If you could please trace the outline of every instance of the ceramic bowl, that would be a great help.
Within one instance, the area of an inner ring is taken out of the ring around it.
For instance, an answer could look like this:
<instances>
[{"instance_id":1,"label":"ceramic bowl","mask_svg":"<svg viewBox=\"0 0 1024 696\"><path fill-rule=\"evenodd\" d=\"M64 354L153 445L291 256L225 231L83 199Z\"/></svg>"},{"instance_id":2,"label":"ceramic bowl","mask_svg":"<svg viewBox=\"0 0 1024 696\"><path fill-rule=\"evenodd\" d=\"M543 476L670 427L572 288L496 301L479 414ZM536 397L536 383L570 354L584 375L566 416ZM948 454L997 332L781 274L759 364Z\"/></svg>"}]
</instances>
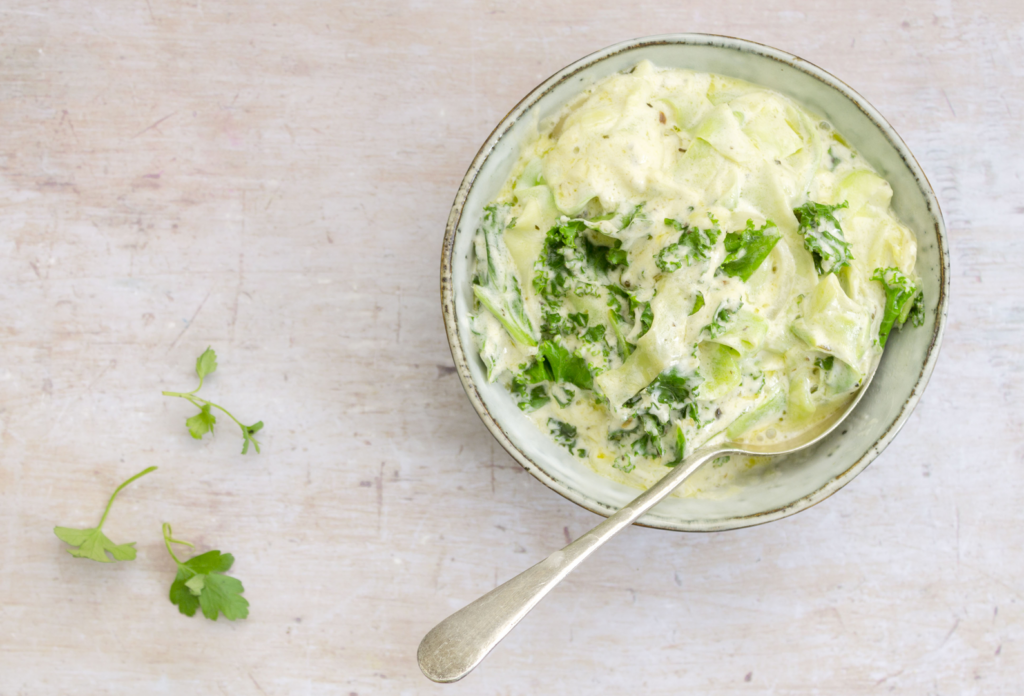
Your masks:
<instances>
[{"instance_id":1,"label":"ceramic bowl","mask_svg":"<svg viewBox=\"0 0 1024 696\"><path fill-rule=\"evenodd\" d=\"M780 519L818 503L847 484L893 440L919 400L936 363L946 317L949 288L949 254L944 224L935 194L916 160L898 134L864 98L826 71L783 51L740 39L708 35L682 34L643 38L614 45L569 65L535 88L501 122L479 150L460 187L450 214L443 245L441 282L444 322L458 374L473 406L496 439L531 474L564 497L600 515L610 515L640 492L601 476L553 442L520 412L509 393L498 383L488 383L468 324L473 295L471 289L473 238L485 205L495 198L536 124L545 122L583 89L614 73L629 69L644 58L664 68L683 68L732 76L784 93L832 123L893 187L893 209L916 234L919 245L916 270L922 281L926 300L926 320L923 328L908 327L890 337L877 375L859 406L839 430L818 445L799 454L773 460L734 493L714 500L669 497L641 519L644 525L672 530L703 531L734 529Z\"/></svg>"}]
</instances>

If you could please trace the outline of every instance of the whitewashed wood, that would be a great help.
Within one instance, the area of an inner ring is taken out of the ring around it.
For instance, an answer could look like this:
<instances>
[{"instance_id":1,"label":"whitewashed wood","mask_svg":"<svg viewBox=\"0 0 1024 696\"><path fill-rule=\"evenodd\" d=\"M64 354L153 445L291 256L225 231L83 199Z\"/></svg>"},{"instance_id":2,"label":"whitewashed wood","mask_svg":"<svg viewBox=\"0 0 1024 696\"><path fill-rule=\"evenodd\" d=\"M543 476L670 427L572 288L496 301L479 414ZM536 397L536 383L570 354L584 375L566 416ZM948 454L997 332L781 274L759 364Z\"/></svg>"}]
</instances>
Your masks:
<instances>
[{"instance_id":1,"label":"whitewashed wood","mask_svg":"<svg viewBox=\"0 0 1024 696\"><path fill-rule=\"evenodd\" d=\"M772 1L427 3L94 1L41 3L13 0L0 7L0 525L0 694L491 694L588 693L983 694L1017 692L1024 663L1024 551L1021 545L1024 366L1023 200L1024 12L1016 1L827 4ZM741 36L794 52L836 74L871 100L909 142L939 194L950 230L953 268L951 315L942 356L925 398L897 441L849 487L817 508L765 527L707 536L630 529L560 588L471 676L450 688L427 683L414 664L416 643L438 620L593 525L596 519L536 483L496 446L472 411L453 372L439 312L438 261L447 210L469 161L493 125L542 78L582 55L619 40L668 31L706 31ZM159 539L163 520L201 548L233 552L252 617L236 623L182 617L165 598L174 568ZM184 430L188 404L159 396L162 389L191 388L193 359L209 344L218 350L221 368L202 390L246 420L264 419L263 455L241 457L239 436L223 423L214 440L192 441ZM116 541L138 541L138 561L105 566L71 558L50 531L53 525L93 525L115 483L151 464L161 469L124 491L105 528Z\"/></svg>"}]
</instances>

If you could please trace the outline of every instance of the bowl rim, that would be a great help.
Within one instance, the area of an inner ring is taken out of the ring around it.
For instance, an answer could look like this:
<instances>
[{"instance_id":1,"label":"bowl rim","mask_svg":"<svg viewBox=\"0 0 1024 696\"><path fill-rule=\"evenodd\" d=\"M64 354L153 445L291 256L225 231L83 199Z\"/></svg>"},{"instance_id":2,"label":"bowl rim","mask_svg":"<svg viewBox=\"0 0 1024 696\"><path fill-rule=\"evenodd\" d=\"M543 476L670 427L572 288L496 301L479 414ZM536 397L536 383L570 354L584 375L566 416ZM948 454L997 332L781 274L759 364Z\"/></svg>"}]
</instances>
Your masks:
<instances>
[{"instance_id":1,"label":"bowl rim","mask_svg":"<svg viewBox=\"0 0 1024 696\"><path fill-rule=\"evenodd\" d=\"M457 192L447 223L442 247L441 284L442 313L447 337L457 373L471 403L486 427L507 452L534 477L561 496L590 511L606 517L617 510L600 504L551 475L518 448L488 409L472 377L456 318L453 277L454 242L467 198L485 162L503 136L542 98L560 84L593 65L624 52L655 45L694 45L718 47L753 54L783 63L816 79L847 97L879 130L904 161L925 198L932 216L939 255L939 291L935 323L923 365L911 392L897 416L881 436L849 467L829 480L817 490L783 506L753 514L708 521L674 524L661 521L639 521L638 525L674 531L722 531L749 527L781 519L810 508L840 490L872 462L898 434L921 398L935 367L947 318L950 283L949 249L944 221L936 195L922 168L898 133L865 98L836 77L810 62L781 50L749 40L716 34L685 33L648 36L619 42L585 56L561 69L532 90L500 121L477 152Z\"/></svg>"}]
</instances>

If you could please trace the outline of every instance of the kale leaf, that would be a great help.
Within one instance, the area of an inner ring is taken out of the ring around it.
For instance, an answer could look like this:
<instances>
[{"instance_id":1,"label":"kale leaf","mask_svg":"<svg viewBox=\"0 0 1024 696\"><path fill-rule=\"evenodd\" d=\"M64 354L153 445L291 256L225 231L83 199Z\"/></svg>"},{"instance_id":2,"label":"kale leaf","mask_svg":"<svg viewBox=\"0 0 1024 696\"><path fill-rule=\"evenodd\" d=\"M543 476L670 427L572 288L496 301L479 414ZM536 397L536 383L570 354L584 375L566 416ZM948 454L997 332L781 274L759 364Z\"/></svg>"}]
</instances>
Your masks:
<instances>
[{"instance_id":1,"label":"kale leaf","mask_svg":"<svg viewBox=\"0 0 1024 696\"><path fill-rule=\"evenodd\" d=\"M521 375L516 375L512 380L509 387L510 391L516 398L518 407L523 411L527 412L536 410L550 401L550 397L543 386L536 386L530 389L528 380Z\"/></svg>"},{"instance_id":2,"label":"kale leaf","mask_svg":"<svg viewBox=\"0 0 1024 696\"><path fill-rule=\"evenodd\" d=\"M635 220L647 218L642 211L646 202L642 202L637 205L629 212L622 216L620 223L620 230L628 228Z\"/></svg>"},{"instance_id":3,"label":"kale leaf","mask_svg":"<svg viewBox=\"0 0 1024 696\"><path fill-rule=\"evenodd\" d=\"M512 338L522 345L537 346L533 328L524 306L521 290L512 259L503 238L509 216L509 206L488 205L484 210L484 216L478 231L477 250L478 260L476 277L473 286L474 294L480 303L498 319Z\"/></svg>"},{"instance_id":4,"label":"kale leaf","mask_svg":"<svg viewBox=\"0 0 1024 696\"><path fill-rule=\"evenodd\" d=\"M614 246L595 245L584 237L583 242L583 252L596 272L605 274L616 267L628 265L628 252L621 248L621 241L616 240Z\"/></svg>"},{"instance_id":5,"label":"kale leaf","mask_svg":"<svg viewBox=\"0 0 1024 696\"><path fill-rule=\"evenodd\" d=\"M626 229L636 220L646 219L643 210L646 202L641 202L629 211L625 213L614 212L603 215L590 218L591 222L614 220L618 217L619 231Z\"/></svg>"},{"instance_id":6,"label":"kale leaf","mask_svg":"<svg viewBox=\"0 0 1024 696\"><path fill-rule=\"evenodd\" d=\"M834 215L835 210L849 207L847 202L832 206L810 201L792 211L800 224L799 233L804 236L804 248L812 254L817 274L822 275L839 272L842 268L847 267L854 258L849 244L846 240L839 222Z\"/></svg>"},{"instance_id":7,"label":"kale leaf","mask_svg":"<svg viewBox=\"0 0 1024 696\"><path fill-rule=\"evenodd\" d=\"M632 453L637 456L641 456L653 459L661 456L665 453L662 442L663 426L656 417L650 414L644 414L639 417L641 435L632 443Z\"/></svg>"},{"instance_id":8,"label":"kale leaf","mask_svg":"<svg viewBox=\"0 0 1024 696\"><path fill-rule=\"evenodd\" d=\"M641 328L637 336L637 340L647 333L653 323L653 312L650 302L640 302L634 294L615 284L611 284L606 287L610 294L608 304L621 318L630 320L632 324L639 320ZM625 299L625 303L619 301Z\"/></svg>"},{"instance_id":9,"label":"kale leaf","mask_svg":"<svg viewBox=\"0 0 1024 696\"><path fill-rule=\"evenodd\" d=\"M814 363L816 367L827 373L829 371L834 367L834 356L829 355L828 357L824 358L817 358Z\"/></svg>"},{"instance_id":10,"label":"kale leaf","mask_svg":"<svg viewBox=\"0 0 1024 696\"><path fill-rule=\"evenodd\" d=\"M555 389L547 389L541 384L549 381L553 385L571 384L583 389L593 389L593 375L585 359L576 352L572 352L555 341L545 341L539 346L537 359L528 365L520 365L520 372L513 377L509 386L510 392L516 397L519 408L524 411L532 411L544 406L553 396L564 408L575 395L575 391L562 386L559 392L564 392L565 402L559 399Z\"/></svg>"},{"instance_id":11,"label":"kale leaf","mask_svg":"<svg viewBox=\"0 0 1024 696\"><path fill-rule=\"evenodd\" d=\"M554 418L548 418L548 424L549 430L555 442L572 450L576 443L577 435L577 428L569 424Z\"/></svg>"},{"instance_id":12,"label":"kale leaf","mask_svg":"<svg viewBox=\"0 0 1024 696\"><path fill-rule=\"evenodd\" d=\"M577 336L584 344L603 343L607 328L602 324L589 325L589 313L584 311L562 315L558 307L551 305L543 305L542 312L541 335L543 341L548 341L560 336L564 337Z\"/></svg>"},{"instance_id":13,"label":"kale leaf","mask_svg":"<svg viewBox=\"0 0 1024 696\"><path fill-rule=\"evenodd\" d=\"M625 335L622 329L623 320L619 311L619 303L614 297L610 297L609 302L610 308L608 312L609 322L616 339L616 347L620 357L624 362L633 351L634 346L625 339Z\"/></svg>"},{"instance_id":14,"label":"kale leaf","mask_svg":"<svg viewBox=\"0 0 1024 696\"><path fill-rule=\"evenodd\" d=\"M883 317L879 330L878 343L884 349L889 334L894 326L902 326L909 318L916 327L924 323L923 290L896 267L876 268L870 279L881 282L885 286L886 300Z\"/></svg>"},{"instance_id":15,"label":"kale leaf","mask_svg":"<svg viewBox=\"0 0 1024 696\"><path fill-rule=\"evenodd\" d=\"M538 355L544 362L551 381L572 384L583 389L593 389L593 375L584 358L578 354L553 341L544 341L538 349Z\"/></svg>"},{"instance_id":16,"label":"kale leaf","mask_svg":"<svg viewBox=\"0 0 1024 696\"><path fill-rule=\"evenodd\" d=\"M589 327L581 336L582 340L587 343L597 343L604 340L607 331L605 326L601 324L597 324Z\"/></svg>"},{"instance_id":17,"label":"kale leaf","mask_svg":"<svg viewBox=\"0 0 1024 696\"><path fill-rule=\"evenodd\" d=\"M674 467L683 462L686 444L686 438L681 426L677 426L676 433L676 440L675 457L664 465L668 467Z\"/></svg>"},{"instance_id":18,"label":"kale leaf","mask_svg":"<svg viewBox=\"0 0 1024 696\"><path fill-rule=\"evenodd\" d=\"M667 273L677 271L684 263L688 266L695 260L706 260L710 251L717 242L721 232L717 225L717 221L711 216L713 227L706 229L692 227L675 219L665 218L664 224L669 227L681 232L679 239L661 250L656 257L656 264L660 270Z\"/></svg>"},{"instance_id":19,"label":"kale leaf","mask_svg":"<svg viewBox=\"0 0 1024 696\"><path fill-rule=\"evenodd\" d=\"M605 274L616 267L628 264L628 253L620 248L622 243L617 240L614 246L604 246L593 243L587 236L586 231L593 227L593 222L581 219L564 219L561 223L554 226L547 232L541 257L536 266L533 282L534 288L541 296L550 301L565 297L570 291L579 296L596 296L599 292L598 274Z\"/></svg>"},{"instance_id":20,"label":"kale leaf","mask_svg":"<svg viewBox=\"0 0 1024 696\"><path fill-rule=\"evenodd\" d=\"M575 334L575 328L569 318L561 314L549 305L545 305L542 311L541 336L542 340L546 341L550 340L556 336L570 336Z\"/></svg>"},{"instance_id":21,"label":"kale leaf","mask_svg":"<svg viewBox=\"0 0 1024 696\"><path fill-rule=\"evenodd\" d=\"M646 389L654 401L660 404L666 405L671 409L683 412L687 411L693 403L693 389L691 384L692 378L672 370L669 370L660 374Z\"/></svg>"},{"instance_id":22,"label":"kale leaf","mask_svg":"<svg viewBox=\"0 0 1024 696\"><path fill-rule=\"evenodd\" d=\"M714 314L711 322L702 328L702 333L706 333L711 340L715 339L722 335L725 331L727 326L742 306L740 302L734 309L730 307L729 301L723 301L719 305Z\"/></svg>"},{"instance_id":23,"label":"kale leaf","mask_svg":"<svg viewBox=\"0 0 1024 696\"><path fill-rule=\"evenodd\" d=\"M635 469L635 465L632 461L632 456L629 454L623 454L612 463L613 468L618 469L626 474L630 473Z\"/></svg>"},{"instance_id":24,"label":"kale leaf","mask_svg":"<svg viewBox=\"0 0 1024 696\"><path fill-rule=\"evenodd\" d=\"M630 451L633 456L641 456L654 459L665 454L664 440L672 423L687 417L697 420L696 387L700 382L699 373L685 374L671 368L663 372L638 394L626 402L626 406L635 410L631 418L632 426L609 432L609 441L631 441ZM677 435L677 449L682 436L681 431ZM681 440L685 446L685 437Z\"/></svg>"},{"instance_id":25,"label":"kale leaf","mask_svg":"<svg viewBox=\"0 0 1024 696\"><path fill-rule=\"evenodd\" d=\"M768 233L772 229L776 229L775 223L768 219L761 228L755 229L752 220L748 220L745 230L737 232L731 232L726 235L724 244L727 255L717 272L733 277L738 277L745 281L758 269L780 239L781 235Z\"/></svg>"}]
</instances>

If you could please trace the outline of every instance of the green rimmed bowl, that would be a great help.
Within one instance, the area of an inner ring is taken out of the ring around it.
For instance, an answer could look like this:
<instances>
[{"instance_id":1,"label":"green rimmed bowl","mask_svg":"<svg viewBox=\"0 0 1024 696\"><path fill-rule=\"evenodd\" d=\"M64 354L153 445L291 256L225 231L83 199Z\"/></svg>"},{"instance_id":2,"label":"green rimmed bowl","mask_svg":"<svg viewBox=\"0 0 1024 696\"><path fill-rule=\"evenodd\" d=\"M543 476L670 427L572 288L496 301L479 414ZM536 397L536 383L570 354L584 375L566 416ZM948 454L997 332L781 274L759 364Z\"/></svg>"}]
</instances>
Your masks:
<instances>
[{"instance_id":1,"label":"green rimmed bowl","mask_svg":"<svg viewBox=\"0 0 1024 696\"><path fill-rule=\"evenodd\" d=\"M670 530L711 531L741 528L786 517L822 501L854 478L893 440L920 399L937 359L947 313L949 289L949 252L944 223L934 191L904 141L865 99L829 73L789 53L741 39L703 34L677 34L638 39L613 45L567 66L534 89L501 121L479 150L459 188L448 222L442 250L441 289L444 322L456 369L472 405L495 438L532 475L558 493L589 510L607 516L633 499L639 491L601 476L553 442L520 411L508 391L498 383L488 383L468 323L473 304L472 281L473 238L486 204L495 199L537 123L544 123L583 90L611 74L628 69L645 58L661 68L681 68L736 77L783 93L831 122L893 187L892 204L900 219L916 233L918 242L917 272L923 284L927 315L923 327L902 330L889 338L879 370L862 401L841 429L808 451L772 461L734 493L718 499L668 498L643 518L641 524Z\"/></svg>"}]
</instances>

